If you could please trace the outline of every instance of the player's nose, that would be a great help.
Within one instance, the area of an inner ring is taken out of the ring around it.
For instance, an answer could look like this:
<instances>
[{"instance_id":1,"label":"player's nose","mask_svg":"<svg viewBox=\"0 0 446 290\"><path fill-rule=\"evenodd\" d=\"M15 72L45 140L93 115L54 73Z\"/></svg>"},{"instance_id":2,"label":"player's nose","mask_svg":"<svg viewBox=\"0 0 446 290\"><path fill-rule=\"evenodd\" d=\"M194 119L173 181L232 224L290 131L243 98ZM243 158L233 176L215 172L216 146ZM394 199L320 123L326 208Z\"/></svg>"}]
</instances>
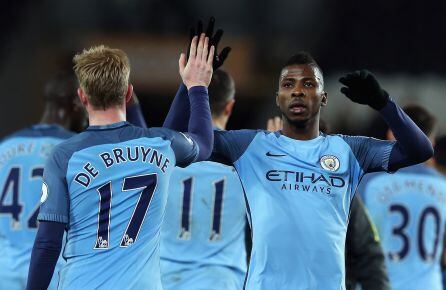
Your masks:
<instances>
[{"instance_id":1,"label":"player's nose","mask_svg":"<svg viewBox=\"0 0 446 290\"><path fill-rule=\"evenodd\" d=\"M304 97L305 95L304 91L300 89L296 89L291 93L291 97Z\"/></svg>"}]
</instances>

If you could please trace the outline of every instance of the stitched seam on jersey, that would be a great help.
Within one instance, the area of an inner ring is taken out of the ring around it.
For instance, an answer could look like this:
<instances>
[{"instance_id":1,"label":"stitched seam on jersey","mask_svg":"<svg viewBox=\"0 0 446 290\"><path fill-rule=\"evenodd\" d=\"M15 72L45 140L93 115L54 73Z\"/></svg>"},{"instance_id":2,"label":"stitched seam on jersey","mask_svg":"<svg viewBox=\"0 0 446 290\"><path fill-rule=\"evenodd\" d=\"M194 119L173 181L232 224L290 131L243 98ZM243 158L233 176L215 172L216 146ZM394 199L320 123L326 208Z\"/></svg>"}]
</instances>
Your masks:
<instances>
[{"instance_id":1,"label":"stitched seam on jersey","mask_svg":"<svg viewBox=\"0 0 446 290\"><path fill-rule=\"evenodd\" d=\"M340 138L342 142L346 144L358 167L359 167L360 173L356 186L353 189L353 185L351 188L350 195L349 193L350 202L352 202L361 181L365 174L365 170L362 167L352 148L348 142L343 138L346 135L331 135L331 136ZM352 172L349 172L349 174L350 176Z\"/></svg>"},{"instance_id":2,"label":"stitched seam on jersey","mask_svg":"<svg viewBox=\"0 0 446 290\"><path fill-rule=\"evenodd\" d=\"M395 141L393 144L389 144L388 149L387 147L384 151L382 163L383 168L388 172L389 172L389 167L390 155L396 143Z\"/></svg>"}]
</instances>

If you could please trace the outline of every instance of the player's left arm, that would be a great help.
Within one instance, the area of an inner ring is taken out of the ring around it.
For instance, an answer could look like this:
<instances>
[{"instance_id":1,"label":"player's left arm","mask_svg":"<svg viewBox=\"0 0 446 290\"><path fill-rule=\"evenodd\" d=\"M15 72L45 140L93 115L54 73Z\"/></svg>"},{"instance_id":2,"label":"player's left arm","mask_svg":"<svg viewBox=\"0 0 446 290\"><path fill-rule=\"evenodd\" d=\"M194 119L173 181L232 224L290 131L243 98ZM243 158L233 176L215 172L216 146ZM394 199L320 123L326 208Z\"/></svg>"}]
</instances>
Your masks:
<instances>
[{"instance_id":1,"label":"player's left arm","mask_svg":"<svg viewBox=\"0 0 446 290\"><path fill-rule=\"evenodd\" d=\"M382 141L377 140L370 142L365 150L371 150L372 152L366 153L374 159L378 159L378 164L370 160L368 168L363 168L366 172L382 170L395 171L400 168L412 165L426 161L433 156L433 148L431 143L428 138L394 101L390 99L389 94L384 90L380 86L373 74L365 70L361 70L346 75L339 80L345 87L341 88L341 92L354 102L368 105L379 112L382 117L386 122L396 138L396 142Z\"/></svg>"},{"instance_id":2,"label":"player's left arm","mask_svg":"<svg viewBox=\"0 0 446 290\"><path fill-rule=\"evenodd\" d=\"M61 250L64 231L69 218L69 208L68 189L66 181L66 177L67 160L59 147L56 147L45 164L42 188L41 204L38 219L40 222L32 252L27 285L27 289L47 289L50 282Z\"/></svg>"},{"instance_id":3,"label":"player's left arm","mask_svg":"<svg viewBox=\"0 0 446 290\"><path fill-rule=\"evenodd\" d=\"M61 251L63 237L66 225L65 223L45 221L40 221L38 230L31 255L31 259L26 289L31 290L47 289L51 281L55 267Z\"/></svg>"}]
</instances>

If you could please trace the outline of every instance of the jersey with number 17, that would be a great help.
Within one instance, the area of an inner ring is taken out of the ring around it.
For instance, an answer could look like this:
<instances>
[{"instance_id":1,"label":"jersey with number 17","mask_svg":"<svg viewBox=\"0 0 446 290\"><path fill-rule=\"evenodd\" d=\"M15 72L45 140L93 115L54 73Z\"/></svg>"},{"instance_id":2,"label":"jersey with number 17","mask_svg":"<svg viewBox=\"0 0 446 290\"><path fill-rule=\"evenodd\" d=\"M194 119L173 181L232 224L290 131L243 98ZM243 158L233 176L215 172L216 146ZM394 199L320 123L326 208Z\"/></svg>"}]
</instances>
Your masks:
<instances>
[{"instance_id":1,"label":"jersey with number 17","mask_svg":"<svg viewBox=\"0 0 446 290\"><path fill-rule=\"evenodd\" d=\"M438 171L423 164L400 169L396 174L389 175L375 173L365 177L357 191L364 196L364 201L377 228L381 239L392 289L423 289L438 290L443 289L440 263L443 250L443 240L446 223L446 180Z\"/></svg>"},{"instance_id":2,"label":"jersey with number 17","mask_svg":"<svg viewBox=\"0 0 446 290\"><path fill-rule=\"evenodd\" d=\"M184 134L161 128L146 129L133 126L125 121L104 126L91 126L84 132L57 146L45 166L42 202L38 220L67 223L67 240L63 255L68 262L61 270L59 286L63 289L162 289L159 265L159 243L160 229L166 203L168 182L172 171L175 165L188 165L198 157L198 145Z\"/></svg>"}]
</instances>

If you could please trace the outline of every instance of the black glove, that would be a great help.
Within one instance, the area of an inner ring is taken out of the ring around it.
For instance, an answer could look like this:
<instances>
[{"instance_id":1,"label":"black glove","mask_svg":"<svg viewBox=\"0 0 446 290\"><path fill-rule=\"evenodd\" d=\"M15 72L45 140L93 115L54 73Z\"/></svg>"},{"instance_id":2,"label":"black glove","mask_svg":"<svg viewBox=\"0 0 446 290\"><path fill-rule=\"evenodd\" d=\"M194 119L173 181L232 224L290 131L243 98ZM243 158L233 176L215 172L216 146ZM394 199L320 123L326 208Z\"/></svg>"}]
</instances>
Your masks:
<instances>
[{"instance_id":1,"label":"black glove","mask_svg":"<svg viewBox=\"0 0 446 290\"><path fill-rule=\"evenodd\" d=\"M339 82L346 86L341 88L341 92L351 100L354 102L361 104L366 104L376 110L380 110L386 105L389 100L389 94L383 89L380 86L374 75L370 72L366 70L361 70L351 73L347 74L339 79Z\"/></svg>"},{"instance_id":2,"label":"black glove","mask_svg":"<svg viewBox=\"0 0 446 290\"><path fill-rule=\"evenodd\" d=\"M210 19L205 33L206 37L209 37L209 47L213 45L215 49L213 64L213 69L215 70L222 66L228 55L232 48L228 47L223 48L219 54L218 51L218 45L222 36L224 32L222 29L218 29L215 34L213 34L215 21L215 17L211 17ZM190 44L194 36L199 36L203 31L203 24L200 19L197 24L197 28L190 28L190 37L189 50L190 48ZM188 49L187 58L189 57L189 51Z\"/></svg>"}]
</instances>

